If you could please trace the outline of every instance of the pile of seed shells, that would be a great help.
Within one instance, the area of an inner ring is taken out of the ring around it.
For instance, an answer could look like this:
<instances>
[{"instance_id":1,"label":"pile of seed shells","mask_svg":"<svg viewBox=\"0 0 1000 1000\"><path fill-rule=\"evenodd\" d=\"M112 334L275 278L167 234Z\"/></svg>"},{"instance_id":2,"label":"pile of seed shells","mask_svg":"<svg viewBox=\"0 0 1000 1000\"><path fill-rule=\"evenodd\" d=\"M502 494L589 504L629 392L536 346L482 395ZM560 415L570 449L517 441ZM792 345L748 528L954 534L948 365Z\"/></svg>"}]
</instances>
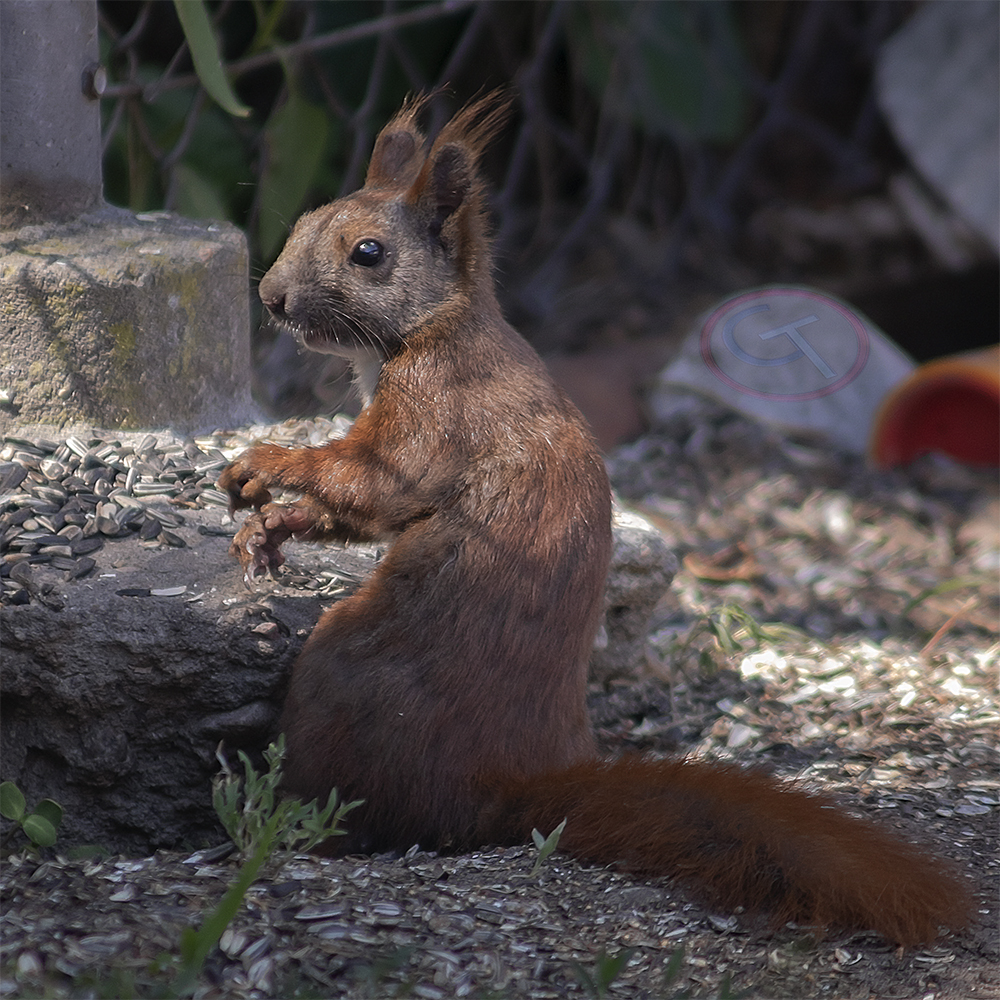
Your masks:
<instances>
[{"instance_id":1,"label":"pile of seed shells","mask_svg":"<svg viewBox=\"0 0 1000 1000\"><path fill-rule=\"evenodd\" d=\"M409 852L402 858L295 859L256 882L205 968L198 997L411 995L426 998L495 995L511 997L721 995L748 992L764 996L999 996L996 920L995 632L998 558L995 473L975 473L935 461L904 473L875 474L859 461L776 435L728 413L696 412L614 454L609 463L618 491L647 508L679 554L702 557L680 571L650 643L651 657L664 656L665 677L613 684L590 709L603 747L690 751L761 763L839 791L843 799L954 857L986 887L975 926L930 948L900 952L870 935L813 936L704 910L664 883L630 878L553 855L534 876L531 848L444 858ZM5 996L135 995L167 987L171 977L149 972L159 955L176 954L183 928L202 923L235 875L234 859L162 852L149 859L9 858L0 872L0 954ZM702 674L695 651L677 651L702 617L733 601L767 622L827 625L795 640L787 635ZM330 420L194 439L207 462L217 449L227 460L256 437L315 446L343 431ZM136 498L176 514L208 502L193 472L172 480L179 492ZM45 501L33 491L53 482L25 475L16 487L3 487L2 515ZM77 434L99 468L98 451L117 441L123 468L140 460L137 438ZM713 577L711 560L742 541L757 565ZM196 464L179 441L160 433L154 451L165 463ZM665 984L666 965L680 944L687 950L678 983ZM128 484L115 469L107 496L82 504L90 515ZM928 586L974 581L906 608ZM8 474L24 444L8 440L0 476ZM628 957L610 984L596 980L611 958ZM31 460L61 459L36 439ZM862 617L877 601L875 619Z\"/></svg>"},{"instance_id":2,"label":"pile of seed shells","mask_svg":"<svg viewBox=\"0 0 1000 1000\"><path fill-rule=\"evenodd\" d=\"M86 577L95 567L94 553L108 540L135 534L148 547L186 545L175 529L185 523L183 510L198 508L228 509L228 496L217 488L218 475L234 456L259 437L287 445L319 445L346 432L349 422L341 417L254 427L238 432L218 431L194 438L180 438L167 431L155 434L78 431L57 441L42 437L6 436L0 454L0 604L24 604L34 597L45 602L52 592L34 592L30 567L42 564L62 572L66 582Z\"/></svg>"},{"instance_id":3,"label":"pile of seed shells","mask_svg":"<svg viewBox=\"0 0 1000 1000\"><path fill-rule=\"evenodd\" d=\"M533 852L524 847L448 858L413 849L400 859L322 859L298 856L270 869L247 892L245 903L213 952L196 994L201 997L348 996L412 996L427 1000L492 995L540 1000L580 993L576 962L588 970L600 960L594 956L617 934L637 955L618 983L648 997L661 981L665 964L687 934L687 919L663 904L671 898L667 888L639 886L621 874L551 856L535 874ZM220 852L212 850L185 857L163 852L153 858L42 862L12 857L10 879L25 879L17 904L0 918L15 996L41 988L50 996L64 996L89 973L107 996L115 986L153 987L151 968L158 957L174 954L185 927L210 910L233 877L233 864L205 860ZM66 903L83 888L92 905L67 917ZM570 907L565 900L585 886L595 905ZM177 974L169 969L157 977L164 986Z\"/></svg>"}]
</instances>

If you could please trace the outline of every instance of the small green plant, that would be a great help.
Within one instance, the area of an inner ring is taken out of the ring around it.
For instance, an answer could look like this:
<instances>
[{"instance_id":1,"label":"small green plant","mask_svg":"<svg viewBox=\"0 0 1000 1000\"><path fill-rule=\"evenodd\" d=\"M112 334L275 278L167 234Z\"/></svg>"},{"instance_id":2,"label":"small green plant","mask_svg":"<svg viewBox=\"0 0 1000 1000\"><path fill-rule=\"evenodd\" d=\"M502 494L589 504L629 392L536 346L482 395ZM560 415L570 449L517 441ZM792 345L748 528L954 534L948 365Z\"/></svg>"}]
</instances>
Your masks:
<instances>
[{"instance_id":1,"label":"small green plant","mask_svg":"<svg viewBox=\"0 0 1000 1000\"><path fill-rule=\"evenodd\" d=\"M785 623L773 622L759 623L751 613L737 604L727 603L715 611L705 616L703 627L711 636L722 653L728 657L757 649L764 645L790 640L800 640L803 636L802 631Z\"/></svg>"},{"instance_id":2,"label":"small green plant","mask_svg":"<svg viewBox=\"0 0 1000 1000\"><path fill-rule=\"evenodd\" d=\"M609 954L603 950L598 954L593 972L589 972L579 962L572 963L574 972L589 996L601 1000L606 996L611 986L621 973L635 951L627 948L615 954ZM680 976L684 960L684 948L680 947L672 953L663 972L662 985L664 1000L692 1000L695 996L690 987L678 992L669 992L670 988ZM720 984L716 1000L744 1000L750 994L746 989L737 993L732 992L731 977L727 974Z\"/></svg>"},{"instance_id":3,"label":"small green plant","mask_svg":"<svg viewBox=\"0 0 1000 1000\"><path fill-rule=\"evenodd\" d=\"M907 616L928 598L940 596L958 590L982 586L986 578L975 575L967 575L965 576L951 578L923 590L907 602L903 609L902 615Z\"/></svg>"},{"instance_id":4,"label":"small green plant","mask_svg":"<svg viewBox=\"0 0 1000 1000\"><path fill-rule=\"evenodd\" d=\"M271 839L270 852L283 853L306 852L328 838L344 834L340 824L349 812L361 804L361 800L339 804L337 789L332 790L325 806L321 810L316 802L305 804L296 799L283 798L279 791L282 764L285 754L285 739L283 735L263 753L268 770L258 774L244 751L237 752L245 772L243 779L232 770L222 752L221 743L216 755L223 769L213 782L213 805L224 827L243 857L248 859L256 856L258 846L266 837Z\"/></svg>"},{"instance_id":5,"label":"small green plant","mask_svg":"<svg viewBox=\"0 0 1000 1000\"><path fill-rule=\"evenodd\" d=\"M757 650L766 645L774 645L784 642L801 642L806 634L794 626L777 622L760 622L748 611L735 603L728 603L701 616L694 621L684 638L677 642L676 655L683 656L697 649L699 666L709 675L716 673L722 663Z\"/></svg>"},{"instance_id":6,"label":"small green plant","mask_svg":"<svg viewBox=\"0 0 1000 1000\"><path fill-rule=\"evenodd\" d=\"M219 748L216 753L223 770L213 782L213 803L220 820L244 859L237 876L220 901L198 928L187 927L182 935L177 963L180 967L170 995L181 997L189 995L194 989L207 959L238 912L248 891L263 867L272 857L307 850L330 837L344 834L341 820L361 801L338 805L338 794L334 788L323 810L314 802L305 805L298 800L282 798L279 792L282 762L285 754L285 740L283 735L263 753L268 771L259 775L246 754L240 750L239 756L244 768L243 779L232 770Z\"/></svg>"},{"instance_id":7,"label":"small green plant","mask_svg":"<svg viewBox=\"0 0 1000 1000\"><path fill-rule=\"evenodd\" d=\"M393 952L378 956L369 964L360 966L354 970L353 978L361 996L395 998L411 996L416 980L412 976L391 987L389 978L392 974L402 971L410 961L416 949L411 946L401 946Z\"/></svg>"},{"instance_id":8,"label":"small green plant","mask_svg":"<svg viewBox=\"0 0 1000 1000\"><path fill-rule=\"evenodd\" d=\"M57 838L57 830L61 822L63 814L62 807L52 799L43 799L28 813L26 800L23 794L14 782L6 781L0 784L0 815L17 823L29 840L31 849L36 853L43 847L53 847Z\"/></svg>"},{"instance_id":9,"label":"small green plant","mask_svg":"<svg viewBox=\"0 0 1000 1000\"><path fill-rule=\"evenodd\" d=\"M665 998L669 1000L690 1000L695 996L690 988L680 992L667 994L668 989L681 973L684 957L684 950L683 946L672 953L663 974L662 981ZM731 977L727 972L720 984L717 1000L744 1000L749 994L749 990L744 990L737 993L732 992Z\"/></svg>"},{"instance_id":10,"label":"small green plant","mask_svg":"<svg viewBox=\"0 0 1000 1000\"><path fill-rule=\"evenodd\" d=\"M257 841L253 855L241 866L239 873L217 905L198 928L186 927L182 933L179 951L179 970L171 991L171 996L184 997L193 992L206 960L241 907L245 896L273 849L280 820L279 814L273 814L265 825Z\"/></svg>"},{"instance_id":11,"label":"small green plant","mask_svg":"<svg viewBox=\"0 0 1000 1000\"><path fill-rule=\"evenodd\" d=\"M567 819L565 819L550 833L548 837L544 837L537 829L532 829L532 838L537 849L538 853L536 860L531 872L531 876L537 875L546 859L557 849L559 840L566 826Z\"/></svg>"},{"instance_id":12,"label":"small green plant","mask_svg":"<svg viewBox=\"0 0 1000 1000\"><path fill-rule=\"evenodd\" d=\"M682 945L674 951L671 955L664 970L662 979L664 991L671 986L680 974L683 965L684 955L684 949ZM681 1000L684 994L673 994L674 1000Z\"/></svg>"},{"instance_id":13,"label":"small green plant","mask_svg":"<svg viewBox=\"0 0 1000 1000\"><path fill-rule=\"evenodd\" d=\"M244 859L236 875L217 905L204 917L199 926L184 928L175 954L163 953L150 970L157 982L138 981L131 970L113 970L92 980L86 974L75 983L97 997L140 996L176 998L189 997L197 990L206 961L241 908L247 893L269 860L280 860L286 852L305 851L331 836L343 835L342 820L360 801L338 805L337 791L332 792L324 808L280 797L278 790L285 747L283 736L263 753L268 771L259 775L244 752L239 754L244 770L243 778L234 773L220 751L216 752L223 770L213 782L213 802L220 819ZM23 794L12 781L0 783L0 814L19 823L35 848L52 845L63 810L53 800L44 800L29 814ZM402 953L389 957L384 965L374 963L370 973L377 979L403 964L410 955ZM312 996L307 988L284 995Z\"/></svg>"},{"instance_id":14,"label":"small green plant","mask_svg":"<svg viewBox=\"0 0 1000 1000\"><path fill-rule=\"evenodd\" d=\"M606 996L611 985L619 975L634 953L634 949L627 948L611 956L603 950L598 954L592 974L577 962L572 962L572 969L589 996L598 1000Z\"/></svg>"}]
</instances>

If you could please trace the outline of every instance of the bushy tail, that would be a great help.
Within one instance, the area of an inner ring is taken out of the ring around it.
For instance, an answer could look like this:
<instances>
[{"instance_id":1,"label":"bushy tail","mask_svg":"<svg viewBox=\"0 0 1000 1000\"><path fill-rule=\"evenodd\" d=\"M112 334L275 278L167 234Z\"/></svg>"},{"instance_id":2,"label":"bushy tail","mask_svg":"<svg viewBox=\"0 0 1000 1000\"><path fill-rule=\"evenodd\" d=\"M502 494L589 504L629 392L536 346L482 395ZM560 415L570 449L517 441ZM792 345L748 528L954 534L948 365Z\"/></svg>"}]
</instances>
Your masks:
<instances>
[{"instance_id":1,"label":"bushy tail","mask_svg":"<svg viewBox=\"0 0 1000 1000\"><path fill-rule=\"evenodd\" d=\"M580 858L634 872L674 877L714 906L770 912L776 924L791 920L807 926L873 930L904 946L933 941L942 926L955 929L965 925L972 911L972 896L966 881L952 865L909 844L869 820L848 816L827 797L805 793L760 771L732 765L627 757L612 762L594 761L528 779L501 782L496 825L508 835L526 836L533 826L547 833L567 817L559 847Z\"/></svg>"}]
</instances>

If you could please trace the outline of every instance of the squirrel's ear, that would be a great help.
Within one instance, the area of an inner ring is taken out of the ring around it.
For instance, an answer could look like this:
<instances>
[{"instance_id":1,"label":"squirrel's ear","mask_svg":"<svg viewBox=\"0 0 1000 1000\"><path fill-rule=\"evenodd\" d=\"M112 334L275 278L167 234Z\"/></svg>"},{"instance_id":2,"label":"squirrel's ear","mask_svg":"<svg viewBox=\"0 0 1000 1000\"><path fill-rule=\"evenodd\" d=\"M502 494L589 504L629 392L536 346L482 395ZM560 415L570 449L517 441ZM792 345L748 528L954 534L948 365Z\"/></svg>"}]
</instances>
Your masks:
<instances>
[{"instance_id":1,"label":"squirrel's ear","mask_svg":"<svg viewBox=\"0 0 1000 1000\"><path fill-rule=\"evenodd\" d=\"M366 186L375 187L405 187L411 184L421 164L421 159L418 155L421 137L407 128L394 128L390 125L378 135L366 177Z\"/></svg>"},{"instance_id":2,"label":"squirrel's ear","mask_svg":"<svg viewBox=\"0 0 1000 1000\"><path fill-rule=\"evenodd\" d=\"M438 235L445 220L460 208L475 184L475 160L463 144L449 143L434 149L414 187L417 205L430 219L430 227L433 235Z\"/></svg>"}]
</instances>

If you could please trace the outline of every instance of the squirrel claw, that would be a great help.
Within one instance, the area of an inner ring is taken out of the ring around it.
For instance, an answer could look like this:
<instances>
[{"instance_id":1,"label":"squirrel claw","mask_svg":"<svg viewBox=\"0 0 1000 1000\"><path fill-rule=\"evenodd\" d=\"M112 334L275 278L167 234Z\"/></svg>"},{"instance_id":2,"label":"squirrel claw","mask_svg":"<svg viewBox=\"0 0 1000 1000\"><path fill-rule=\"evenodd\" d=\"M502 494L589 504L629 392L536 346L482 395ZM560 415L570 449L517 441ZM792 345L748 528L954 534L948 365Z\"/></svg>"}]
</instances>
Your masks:
<instances>
[{"instance_id":1,"label":"squirrel claw","mask_svg":"<svg viewBox=\"0 0 1000 1000\"><path fill-rule=\"evenodd\" d=\"M267 528L264 518L260 513L253 513L247 517L233 540L230 551L239 561L244 571L244 581L249 588L255 579L269 573L274 576L274 571L284 563L284 556L280 550L281 543L288 538L289 532L280 529Z\"/></svg>"},{"instance_id":2,"label":"squirrel claw","mask_svg":"<svg viewBox=\"0 0 1000 1000\"><path fill-rule=\"evenodd\" d=\"M239 561L244 571L244 581L249 588L254 580L267 574L274 576L274 572L286 561L280 547L289 537L306 535L313 522L299 506L269 503L260 510L248 515L234 538L230 551Z\"/></svg>"},{"instance_id":3,"label":"squirrel claw","mask_svg":"<svg viewBox=\"0 0 1000 1000\"><path fill-rule=\"evenodd\" d=\"M245 461L243 456L241 456L223 470L218 479L218 487L228 494L230 517L239 509L254 508L259 509L271 501L271 495L267 488L265 473L252 471Z\"/></svg>"}]
</instances>

